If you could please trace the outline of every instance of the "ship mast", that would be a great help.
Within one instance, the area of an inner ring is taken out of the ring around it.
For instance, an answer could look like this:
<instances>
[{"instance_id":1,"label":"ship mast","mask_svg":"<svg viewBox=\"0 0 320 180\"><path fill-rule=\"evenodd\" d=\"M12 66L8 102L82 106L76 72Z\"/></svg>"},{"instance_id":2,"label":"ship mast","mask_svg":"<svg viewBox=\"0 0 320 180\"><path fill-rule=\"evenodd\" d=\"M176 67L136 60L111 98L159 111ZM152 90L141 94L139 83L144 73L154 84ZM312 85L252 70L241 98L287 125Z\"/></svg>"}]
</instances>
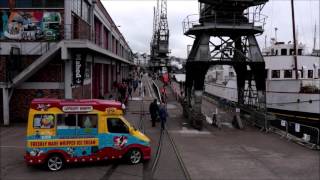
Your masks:
<instances>
[{"instance_id":1,"label":"ship mast","mask_svg":"<svg viewBox=\"0 0 320 180\"><path fill-rule=\"evenodd\" d=\"M313 49L314 52L316 48L316 35L317 27L315 22L314 36Z\"/></svg>"},{"instance_id":2,"label":"ship mast","mask_svg":"<svg viewBox=\"0 0 320 180\"><path fill-rule=\"evenodd\" d=\"M294 67L296 79L298 79L298 75L297 60L297 54L296 39L295 21L294 5L294 1L292 0L291 1L291 5L292 19L293 35L293 51L294 63L295 67Z\"/></svg>"}]
</instances>

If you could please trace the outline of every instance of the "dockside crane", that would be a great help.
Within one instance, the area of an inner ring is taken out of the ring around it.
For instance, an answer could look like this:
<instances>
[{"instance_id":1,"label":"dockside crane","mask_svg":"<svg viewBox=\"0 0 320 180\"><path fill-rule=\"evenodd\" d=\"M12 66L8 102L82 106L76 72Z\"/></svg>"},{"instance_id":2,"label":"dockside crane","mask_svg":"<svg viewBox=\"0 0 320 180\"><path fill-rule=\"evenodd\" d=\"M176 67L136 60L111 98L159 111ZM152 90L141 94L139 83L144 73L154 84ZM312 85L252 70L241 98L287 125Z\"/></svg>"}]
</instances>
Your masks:
<instances>
[{"instance_id":1,"label":"dockside crane","mask_svg":"<svg viewBox=\"0 0 320 180\"><path fill-rule=\"evenodd\" d=\"M186 65L186 78L184 108L184 114L190 121L191 125L198 129L202 129L205 118L201 111L202 99L204 88L205 75L211 66L228 65L233 66L237 75L238 103L236 107L252 111L258 117L263 117L266 112L266 100L265 65L263 57L256 39L256 35L262 34L265 21L265 17L261 13L262 9L269 0L228 0L224 1L220 0L198 0L200 5L199 8L199 15L190 15L183 21L184 34L194 38L194 43L189 53ZM266 121L261 118L255 118L263 120L254 122L261 127L267 128Z\"/></svg>"},{"instance_id":2,"label":"dockside crane","mask_svg":"<svg viewBox=\"0 0 320 180\"><path fill-rule=\"evenodd\" d=\"M160 70L162 72L166 70L170 69L169 56L168 58L169 50L169 32L167 16L167 0L161 0L161 3L159 3L159 0L157 2L157 6L154 10L153 25L153 32L152 39L150 45L150 53L151 57L150 62L150 69L154 71L155 72Z\"/></svg>"}]
</instances>

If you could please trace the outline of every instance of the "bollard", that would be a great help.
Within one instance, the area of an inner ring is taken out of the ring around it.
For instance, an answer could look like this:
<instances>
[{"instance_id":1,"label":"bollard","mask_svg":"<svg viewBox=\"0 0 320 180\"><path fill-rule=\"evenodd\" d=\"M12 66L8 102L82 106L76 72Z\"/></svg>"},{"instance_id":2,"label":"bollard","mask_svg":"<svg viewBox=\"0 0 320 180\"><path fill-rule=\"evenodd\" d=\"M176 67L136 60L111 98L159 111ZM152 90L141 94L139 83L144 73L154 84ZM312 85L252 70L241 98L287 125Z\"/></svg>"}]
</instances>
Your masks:
<instances>
[{"instance_id":1,"label":"bollard","mask_svg":"<svg viewBox=\"0 0 320 180\"><path fill-rule=\"evenodd\" d=\"M222 127L221 122L219 118L218 117L218 107L217 109L216 107L215 112L212 113L212 126L217 126L220 130Z\"/></svg>"},{"instance_id":2,"label":"bollard","mask_svg":"<svg viewBox=\"0 0 320 180\"><path fill-rule=\"evenodd\" d=\"M240 108L237 108L235 109L236 113L234 116L234 120L237 125L237 126L239 129L243 129L244 128L240 115Z\"/></svg>"},{"instance_id":3,"label":"bollard","mask_svg":"<svg viewBox=\"0 0 320 180\"><path fill-rule=\"evenodd\" d=\"M216 125L217 118L215 113L213 113L212 118L212 125L211 123L212 126Z\"/></svg>"}]
</instances>

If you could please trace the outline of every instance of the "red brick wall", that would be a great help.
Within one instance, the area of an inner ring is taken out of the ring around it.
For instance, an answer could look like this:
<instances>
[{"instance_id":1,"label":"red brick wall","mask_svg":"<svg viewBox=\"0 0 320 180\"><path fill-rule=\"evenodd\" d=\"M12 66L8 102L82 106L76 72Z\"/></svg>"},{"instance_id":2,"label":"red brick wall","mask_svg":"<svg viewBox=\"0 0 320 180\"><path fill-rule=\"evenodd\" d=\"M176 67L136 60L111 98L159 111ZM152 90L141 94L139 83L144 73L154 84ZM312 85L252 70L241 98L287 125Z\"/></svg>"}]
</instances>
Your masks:
<instances>
[{"instance_id":1,"label":"red brick wall","mask_svg":"<svg viewBox=\"0 0 320 180\"><path fill-rule=\"evenodd\" d=\"M39 70L38 72L27 80L29 82L63 82L64 80L64 66L63 61L62 61L57 57L52 61ZM0 82L2 81L6 81L6 60L7 56L0 56ZM22 56L21 59L21 69L25 69L26 68L36 60L39 56Z\"/></svg>"},{"instance_id":2,"label":"red brick wall","mask_svg":"<svg viewBox=\"0 0 320 180\"><path fill-rule=\"evenodd\" d=\"M37 97L40 98L63 98L64 92L64 90L52 90L44 89L46 90L28 89L15 89L11 98L10 103L10 122L27 122L27 121L29 106L32 100L33 99Z\"/></svg>"},{"instance_id":3,"label":"red brick wall","mask_svg":"<svg viewBox=\"0 0 320 180\"><path fill-rule=\"evenodd\" d=\"M22 55L21 58L21 68L24 69L26 68L31 64L38 58L41 56L38 55Z\"/></svg>"},{"instance_id":4,"label":"red brick wall","mask_svg":"<svg viewBox=\"0 0 320 180\"><path fill-rule=\"evenodd\" d=\"M77 87L72 89L72 92L73 98L78 99L90 99L91 97L91 84L87 84L89 85L85 85Z\"/></svg>"},{"instance_id":5,"label":"red brick wall","mask_svg":"<svg viewBox=\"0 0 320 180\"><path fill-rule=\"evenodd\" d=\"M11 98L10 103L10 122L27 122L28 111L30 103L34 98L39 97L62 98L64 98L64 90L48 90L26 89L15 89ZM26 81L31 82L64 82L64 65L62 61L58 58L54 58L53 60L42 68ZM23 69L27 67L36 60L40 56L21 56L21 66ZM0 61L0 81L5 81L5 56L1 56ZM0 111L1 119L3 119L2 108L2 94L0 103L1 103L0 107Z\"/></svg>"},{"instance_id":6,"label":"red brick wall","mask_svg":"<svg viewBox=\"0 0 320 180\"><path fill-rule=\"evenodd\" d=\"M64 80L64 66L62 63L62 61L60 61L60 63L55 62L51 62L43 67L31 77L26 81L30 82L63 82Z\"/></svg>"}]
</instances>

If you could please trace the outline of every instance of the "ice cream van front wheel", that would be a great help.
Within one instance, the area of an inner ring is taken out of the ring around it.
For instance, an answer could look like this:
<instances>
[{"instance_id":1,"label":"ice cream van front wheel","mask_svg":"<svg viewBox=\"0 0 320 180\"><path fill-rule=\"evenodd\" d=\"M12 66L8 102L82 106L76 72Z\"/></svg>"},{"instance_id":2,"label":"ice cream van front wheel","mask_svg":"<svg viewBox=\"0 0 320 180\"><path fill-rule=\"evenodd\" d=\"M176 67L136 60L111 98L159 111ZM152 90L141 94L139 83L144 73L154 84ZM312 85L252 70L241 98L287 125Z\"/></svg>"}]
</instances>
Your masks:
<instances>
[{"instance_id":1,"label":"ice cream van front wheel","mask_svg":"<svg viewBox=\"0 0 320 180\"><path fill-rule=\"evenodd\" d=\"M132 149L128 152L127 156L128 155L127 157L130 164L137 164L141 162L142 158L142 152L138 149Z\"/></svg>"},{"instance_id":2,"label":"ice cream van front wheel","mask_svg":"<svg viewBox=\"0 0 320 180\"><path fill-rule=\"evenodd\" d=\"M47 160L47 168L51 171L58 171L62 169L64 165L64 160L61 155L57 154L53 154L49 156Z\"/></svg>"}]
</instances>

